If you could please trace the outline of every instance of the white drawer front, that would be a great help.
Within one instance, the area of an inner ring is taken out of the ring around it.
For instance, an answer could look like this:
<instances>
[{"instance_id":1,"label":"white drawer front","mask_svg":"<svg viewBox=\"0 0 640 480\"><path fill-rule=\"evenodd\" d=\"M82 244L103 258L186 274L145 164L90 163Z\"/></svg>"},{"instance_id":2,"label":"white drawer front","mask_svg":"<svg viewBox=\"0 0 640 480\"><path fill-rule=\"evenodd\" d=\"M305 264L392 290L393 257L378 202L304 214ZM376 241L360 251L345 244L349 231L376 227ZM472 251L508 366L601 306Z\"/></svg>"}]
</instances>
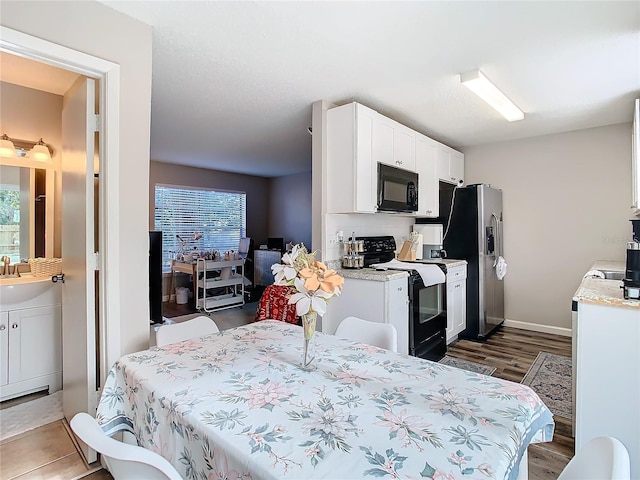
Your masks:
<instances>
[{"instance_id":1,"label":"white drawer front","mask_svg":"<svg viewBox=\"0 0 640 480\"><path fill-rule=\"evenodd\" d=\"M447 269L447 282L454 282L460 280L467 279L467 270L466 265L462 265Z\"/></svg>"}]
</instances>

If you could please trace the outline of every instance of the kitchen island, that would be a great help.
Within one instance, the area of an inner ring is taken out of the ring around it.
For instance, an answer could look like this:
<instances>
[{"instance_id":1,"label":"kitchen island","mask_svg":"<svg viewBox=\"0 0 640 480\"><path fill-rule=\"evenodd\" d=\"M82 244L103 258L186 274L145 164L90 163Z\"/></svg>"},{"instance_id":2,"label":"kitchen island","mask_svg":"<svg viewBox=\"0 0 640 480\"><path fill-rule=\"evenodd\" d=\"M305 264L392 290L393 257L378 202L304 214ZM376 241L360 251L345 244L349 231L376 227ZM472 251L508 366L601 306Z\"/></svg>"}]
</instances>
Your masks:
<instances>
[{"instance_id":1,"label":"kitchen island","mask_svg":"<svg viewBox=\"0 0 640 480\"><path fill-rule=\"evenodd\" d=\"M623 299L622 280L610 280L592 276L583 278L573 298L574 312L572 323L573 341L573 361L575 448L578 452L589 440L603 435L616 437L627 447L631 461L631 478L640 478L640 379L640 300ZM625 262L596 261L589 270L604 271L625 271Z\"/></svg>"}]
</instances>

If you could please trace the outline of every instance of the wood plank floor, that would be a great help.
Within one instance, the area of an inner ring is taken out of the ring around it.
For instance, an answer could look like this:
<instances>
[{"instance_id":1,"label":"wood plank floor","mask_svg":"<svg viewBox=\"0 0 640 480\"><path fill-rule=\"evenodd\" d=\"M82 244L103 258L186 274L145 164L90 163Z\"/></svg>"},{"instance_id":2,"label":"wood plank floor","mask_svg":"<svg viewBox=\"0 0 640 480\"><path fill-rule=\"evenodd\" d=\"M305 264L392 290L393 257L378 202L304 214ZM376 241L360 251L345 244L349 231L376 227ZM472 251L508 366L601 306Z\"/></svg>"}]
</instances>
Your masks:
<instances>
[{"instance_id":1,"label":"wood plank floor","mask_svg":"<svg viewBox=\"0 0 640 480\"><path fill-rule=\"evenodd\" d=\"M108 472L93 465L91 469L85 465L71 440L66 422L62 420L4 441L0 446L0 479L70 479L82 477L91 480L105 480L112 479ZM571 357L571 339L567 337L503 327L483 343L466 340L460 340L450 346L447 355L495 367L494 377L520 382L540 351ZM529 480L555 480L573 455L574 441L571 435L571 420L555 416L556 427L553 442L530 446L529 451Z\"/></svg>"},{"instance_id":2,"label":"wood plank floor","mask_svg":"<svg viewBox=\"0 0 640 480\"><path fill-rule=\"evenodd\" d=\"M467 340L460 340L449 346L447 355L495 367L496 369L492 376L517 382L521 381L540 351L571 357L571 338L557 335L529 331L507 327L502 327L485 342L475 342ZM571 435L571 419L555 416L554 420L556 424L553 442L533 445L528 449L529 457L529 480L554 480L574 455L574 440Z\"/></svg>"}]
</instances>

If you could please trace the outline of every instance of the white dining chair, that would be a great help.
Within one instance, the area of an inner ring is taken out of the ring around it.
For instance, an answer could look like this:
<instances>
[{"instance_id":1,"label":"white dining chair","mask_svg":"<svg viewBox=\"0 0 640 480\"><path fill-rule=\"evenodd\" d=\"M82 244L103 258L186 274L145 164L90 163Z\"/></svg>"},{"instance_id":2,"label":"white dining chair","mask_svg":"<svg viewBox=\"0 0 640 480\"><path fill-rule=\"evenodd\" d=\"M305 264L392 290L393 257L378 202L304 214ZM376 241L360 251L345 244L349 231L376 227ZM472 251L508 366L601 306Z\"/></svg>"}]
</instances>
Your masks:
<instances>
[{"instance_id":1,"label":"white dining chair","mask_svg":"<svg viewBox=\"0 0 640 480\"><path fill-rule=\"evenodd\" d=\"M624 445L618 439L611 437L604 436L595 438L590 441L581 448L565 467L558 478L558 480L584 480L588 479L609 480L630 480L630 460L628 452Z\"/></svg>"},{"instance_id":2,"label":"white dining chair","mask_svg":"<svg viewBox=\"0 0 640 480\"><path fill-rule=\"evenodd\" d=\"M157 330L156 335L156 344L159 348L165 345L203 336L210 334L219 332L220 330L212 319L206 316L199 316L183 322L160 326Z\"/></svg>"},{"instance_id":3,"label":"white dining chair","mask_svg":"<svg viewBox=\"0 0 640 480\"><path fill-rule=\"evenodd\" d=\"M393 324L374 322L351 316L342 320L335 331L336 336L371 345L397 352L397 331Z\"/></svg>"},{"instance_id":4,"label":"white dining chair","mask_svg":"<svg viewBox=\"0 0 640 480\"><path fill-rule=\"evenodd\" d=\"M127 444L116 440L106 435L93 417L86 413L82 412L77 414L71 419L70 426L79 439L92 449L101 454L108 469L115 480L181 480L182 478L173 466L165 458L154 452L140 446Z\"/></svg>"}]
</instances>

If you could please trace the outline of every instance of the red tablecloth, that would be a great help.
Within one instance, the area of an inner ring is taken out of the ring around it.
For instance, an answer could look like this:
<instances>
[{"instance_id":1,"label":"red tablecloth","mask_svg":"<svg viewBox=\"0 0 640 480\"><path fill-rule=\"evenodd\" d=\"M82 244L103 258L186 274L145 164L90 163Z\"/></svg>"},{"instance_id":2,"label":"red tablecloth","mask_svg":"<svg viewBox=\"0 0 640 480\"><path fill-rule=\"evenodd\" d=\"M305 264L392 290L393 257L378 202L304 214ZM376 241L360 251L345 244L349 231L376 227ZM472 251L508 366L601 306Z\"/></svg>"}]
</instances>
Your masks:
<instances>
[{"instance_id":1,"label":"red tablecloth","mask_svg":"<svg viewBox=\"0 0 640 480\"><path fill-rule=\"evenodd\" d=\"M260 321L269 319L273 319L295 324L299 324L299 318L296 314L296 309L295 305L288 305L289 297L297 291L294 287L286 286L269 285L265 288L264 292L259 301L258 307L256 312L255 321Z\"/></svg>"}]
</instances>

